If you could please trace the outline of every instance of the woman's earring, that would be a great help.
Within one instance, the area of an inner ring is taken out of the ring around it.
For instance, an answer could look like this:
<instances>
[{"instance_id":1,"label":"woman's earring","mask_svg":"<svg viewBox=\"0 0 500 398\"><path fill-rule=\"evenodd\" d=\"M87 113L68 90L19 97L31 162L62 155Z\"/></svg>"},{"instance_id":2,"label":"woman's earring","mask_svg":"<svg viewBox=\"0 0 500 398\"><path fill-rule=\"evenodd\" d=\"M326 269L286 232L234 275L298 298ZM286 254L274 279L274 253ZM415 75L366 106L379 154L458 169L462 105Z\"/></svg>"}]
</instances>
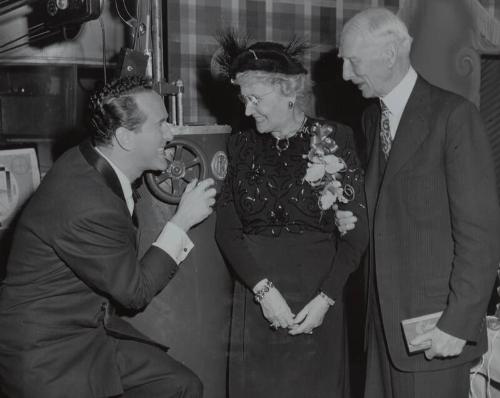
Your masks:
<instances>
[{"instance_id":1,"label":"woman's earring","mask_svg":"<svg viewBox=\"0 0 500 398\"><path fill-rule=\"evenodd\" d=\"M294 102L293 101L289 101L288 105L289 109L293 109L294 105Z\"/></svg>"}]
</instances>

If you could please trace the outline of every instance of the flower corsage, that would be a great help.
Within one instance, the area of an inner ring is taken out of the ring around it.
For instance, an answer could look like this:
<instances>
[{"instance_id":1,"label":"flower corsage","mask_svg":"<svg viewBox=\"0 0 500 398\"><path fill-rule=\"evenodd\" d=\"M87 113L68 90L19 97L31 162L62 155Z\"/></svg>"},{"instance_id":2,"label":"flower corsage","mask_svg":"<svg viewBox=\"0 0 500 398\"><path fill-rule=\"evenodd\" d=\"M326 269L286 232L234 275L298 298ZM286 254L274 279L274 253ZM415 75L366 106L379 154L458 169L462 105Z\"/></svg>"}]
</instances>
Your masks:
<instances>
[{"instance_id":1,"label":"flower corsage","mask_svg":"<svg viewBox=\"0 0 500 398\"><path fill-rule=\"evenodd\" d=\"M310 150L304 157L308 159L308 166L304 180L317 190L319 197L318 202L320 209L325 211L331 208L336 209L336 203L346 203L354 199L355 194L354 189L350 184L342 183L342 173L347 171L347 164L343 159L335 154L339 147L331 136L333 129L330 125L323 125L317 122L311 127L311 137Z\"/></svg>"}]
</instances>

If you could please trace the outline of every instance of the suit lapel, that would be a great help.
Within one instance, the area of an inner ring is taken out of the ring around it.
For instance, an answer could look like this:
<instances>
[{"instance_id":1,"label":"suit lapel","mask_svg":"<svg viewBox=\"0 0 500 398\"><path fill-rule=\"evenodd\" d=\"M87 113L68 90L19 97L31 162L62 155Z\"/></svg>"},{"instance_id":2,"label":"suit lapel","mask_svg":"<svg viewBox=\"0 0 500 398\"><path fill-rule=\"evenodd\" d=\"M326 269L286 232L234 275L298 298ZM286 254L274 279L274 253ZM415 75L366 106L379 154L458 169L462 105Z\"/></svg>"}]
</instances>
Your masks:
<instances>
[{"instance_id":1,"label":"suit lapel","mask_svg":"<svg viewBox=\"0 0 500 398\"><path fill-rule=\"evenodd\" d=\"M429 85L419 76L402 115L391 150L388 160L381 188L385 185L390 182L391 178L399 171L418 149L425 138L430 133L427 124L427 119L429 103Z\"/></svg>"},{"instance_id":2,"label":"suit lapel","mask_svg":"<svg viewBox=\"0 0 500 398\"><path fill-rule=\"evenodd\" d=\"M88 139L80 144L79 149L85 159L104 179L106 183L114 193L126 203L122 188L118 178L112 168L106 160L95 151L95 150Z\"/></svg>"}]
</instances>

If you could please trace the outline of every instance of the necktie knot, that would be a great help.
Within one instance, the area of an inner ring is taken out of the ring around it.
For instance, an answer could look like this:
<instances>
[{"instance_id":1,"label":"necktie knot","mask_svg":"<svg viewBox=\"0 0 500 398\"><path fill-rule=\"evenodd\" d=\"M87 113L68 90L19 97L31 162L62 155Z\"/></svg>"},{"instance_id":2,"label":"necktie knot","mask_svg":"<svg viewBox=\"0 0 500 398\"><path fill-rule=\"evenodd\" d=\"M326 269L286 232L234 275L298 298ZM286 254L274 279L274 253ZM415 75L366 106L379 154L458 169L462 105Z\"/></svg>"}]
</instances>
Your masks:
<instances>
[{"instance_id":1,"label":"necktie knot","mask_svg":"<svg viewBox=\"0 0 500 398\"><path fill-rule=\"evenodd\" d=\"M389 121L390 111L383 101L380 99L381 113L380 138L382 147L382 151L384 154L386 160L388 159L392 144L392 139L390 129L390 123Z\"/></svg>"}]
</instances>

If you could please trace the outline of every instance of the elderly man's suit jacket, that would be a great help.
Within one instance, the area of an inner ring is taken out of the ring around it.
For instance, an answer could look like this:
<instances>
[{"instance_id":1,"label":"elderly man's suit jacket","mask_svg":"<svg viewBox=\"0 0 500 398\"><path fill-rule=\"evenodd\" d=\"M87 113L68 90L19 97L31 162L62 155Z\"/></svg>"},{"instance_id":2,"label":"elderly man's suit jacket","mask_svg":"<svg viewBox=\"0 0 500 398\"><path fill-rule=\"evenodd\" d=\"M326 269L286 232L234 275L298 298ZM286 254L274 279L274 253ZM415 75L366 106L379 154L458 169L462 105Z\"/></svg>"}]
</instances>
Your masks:
<instances>
[{"instance_id":1,"label":"elderly man's suit jacket","mask_svg":"<svg viewBox=\"0 0 500 398\"><path fill-rule=\"evenodd\" d=\"M16 230L7 269L7 275L0 292L0 383L9 397L51 398L66 397L100 397L120 394L122 390L116 357L114 338L127 338L154 344L125 322L112 314L115 305L131 309L142 309L165 286L178 268L172 258L154 245L141 259L137 259L136 232L117 177L109 165L87 142L68 151L53 166L23 212Z\"/></svg>"},{"instance_id":2,"label":"elderly man's suit jacket","mask_svg":"<svg viewBox=\"0 0 500 398\"><path fill-rule=\"evenodd\" d=\"M371 240L369 255L369 290L373 289L376 281L383 326L391 359L396 368L407 371L429 370L448 367L479 357L486 347L485 312L492 290L499 258L500 236L500 219L493 164L489 142L481 122L479 113L473 104L456 95L433 86L419 76L403 113L384 172L380 158L380 112L376 105L369 107L363 116L363 126L367 136L369 159L365 181ZM469 341L463 353L454 359L427 361L422 353L411 355L407 352L401 326L402 320L432 313L444 310L438 325L443 331Z\"/></svg>"}]
</instances>

